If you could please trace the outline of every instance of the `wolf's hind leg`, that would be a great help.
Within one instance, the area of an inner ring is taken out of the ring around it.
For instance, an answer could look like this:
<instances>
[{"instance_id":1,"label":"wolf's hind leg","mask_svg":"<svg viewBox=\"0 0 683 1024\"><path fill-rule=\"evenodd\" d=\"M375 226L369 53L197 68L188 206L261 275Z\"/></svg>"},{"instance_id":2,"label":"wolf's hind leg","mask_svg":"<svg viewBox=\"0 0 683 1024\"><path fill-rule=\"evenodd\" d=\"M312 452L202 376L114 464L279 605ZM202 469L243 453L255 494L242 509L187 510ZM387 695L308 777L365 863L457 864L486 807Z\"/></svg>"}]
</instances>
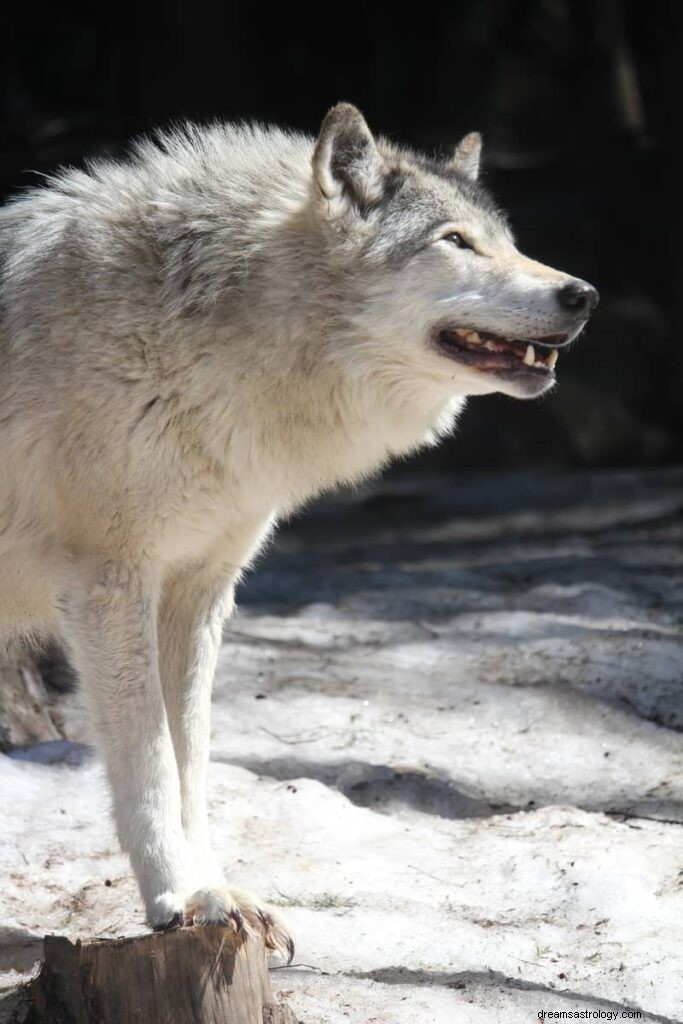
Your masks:
<instances>
[{"instance_id":1,"label":"wolf's hind leg","mask_svg":"<svg viewBox=\"0 0 683 1024\"><path fill-rule=\"evenodd\" d=\"M63 631L82 684L111 785L115 817L121 844L129 855L140 886L149 922L154 928L182 922L190 878L191 859L182 826L179 778L158 672L156 617L157 595L154 577L146 566L109 561L83 570L82 579L64 598L62 608Z\"/></svg>"}]
</instances>

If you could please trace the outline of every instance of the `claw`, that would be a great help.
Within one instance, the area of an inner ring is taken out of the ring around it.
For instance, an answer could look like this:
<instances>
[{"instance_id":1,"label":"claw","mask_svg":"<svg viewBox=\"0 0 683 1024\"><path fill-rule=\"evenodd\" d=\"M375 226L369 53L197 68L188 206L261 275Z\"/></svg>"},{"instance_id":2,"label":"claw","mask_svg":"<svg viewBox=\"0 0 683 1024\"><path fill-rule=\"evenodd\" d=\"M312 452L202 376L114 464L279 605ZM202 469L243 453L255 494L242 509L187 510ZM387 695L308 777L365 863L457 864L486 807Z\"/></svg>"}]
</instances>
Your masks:
<instances>
[{"instance_id":1,"label":"claw","mask_svg":"<svg viewBox=\"0 0 683 1024\"><path fill-rule=\"evenodd\" d=\"M182 911L174 914L168 922L157 924L153 926L153 931L157 932L161 932L174 929L181 926L188 924Z\"/></svg>"},{"instance_id":2,"label":"claw","mask_svg":"<svg viewBox=\"0 0 683 1024\"><path fill-rule=\"evenodd\" d=\"M234 909L230 911L229 917L233 922L235 931L238 933L243 929L244 925L244 918L241 912L238 908L234 908Z\"/></svg>"},{"instance_id":3,"label":"claw","mask_svg":"<svg viewBox=\"0 0 683 1024\"><path fill-rule=\"evenodd\" d=\"M212 923L225 926L244 939L260 937L266 948L278 953L287 963L291 963L294 956L294 945L285 926L275 911L259 907L255 899L246 893L228 889L214 890L198 890L187 900L184 914L178 914L163 928L174 927L184 924L190 926Z\"/></svg>"},{"instance_id":4,"label":"claw","mask_svg":"<svg viewBox=\"0 0 683 1024\"><path fill-rule=\"evenodd\" d=\"M292 962L294 955L294 945L292 940L280 923L276 921L272 914L260 908L256 909L256 915L262 927L263 939L266 948L278 953L285 959L288 964Z\"/></svg>"}]
</instances>

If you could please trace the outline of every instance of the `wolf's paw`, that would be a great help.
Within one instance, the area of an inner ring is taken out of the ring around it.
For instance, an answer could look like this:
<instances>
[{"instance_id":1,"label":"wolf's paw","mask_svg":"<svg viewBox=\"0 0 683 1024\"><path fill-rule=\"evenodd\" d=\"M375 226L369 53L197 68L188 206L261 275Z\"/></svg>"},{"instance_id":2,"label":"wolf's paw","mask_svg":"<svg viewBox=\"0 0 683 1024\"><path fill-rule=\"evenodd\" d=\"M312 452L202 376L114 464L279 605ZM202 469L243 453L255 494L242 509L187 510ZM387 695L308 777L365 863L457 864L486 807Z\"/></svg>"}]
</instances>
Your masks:
<instances>
[{"instance_id":1,"label":"wolf's paw","mask_svg":"<svg viewBox=\"0 0 683 1024\"><path fill-rule=\"evenodd\" d=\"M161 931L181 926L184 922L185 901L180 894L173 892L166 892L156 898L147 915L150 926L156 931Z\"/></svg>"},{"instance_id":2,"label":"wolf's paw","mask_svg":"<svg viewBox=\"0 0 683 1024\"><path fill-rule=\"evenodd\" d=\"M281 918L271 909L246 892L221 887L202 889L197 891L186 900L184 921L185 925L218 923L230 926L236 932L244 931L248 934L260 933L267 948L279 953L290 964L294 955L294 944Z\"/></svg>"}]
</instances>

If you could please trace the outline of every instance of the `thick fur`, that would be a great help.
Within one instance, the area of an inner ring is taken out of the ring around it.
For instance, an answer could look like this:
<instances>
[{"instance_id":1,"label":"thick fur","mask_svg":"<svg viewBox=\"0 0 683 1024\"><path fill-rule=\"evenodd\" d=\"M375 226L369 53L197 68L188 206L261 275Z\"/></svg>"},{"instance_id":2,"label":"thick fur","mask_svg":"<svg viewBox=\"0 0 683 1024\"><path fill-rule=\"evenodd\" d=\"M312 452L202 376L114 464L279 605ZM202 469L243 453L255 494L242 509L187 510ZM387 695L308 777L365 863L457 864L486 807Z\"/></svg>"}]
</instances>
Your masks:
<instances>
[{"instance_id":1,"label":"thick fur","mask_svg":"<svg viewBox=\"0 0 683 1024\"><path fill-rule=\"evenodd\" d=\"M434 326L453 321L528 338L570 329L554 294L568 278L518 254L504 219L476 181L481 140L469 135L450 160L434 161L374 139L356 108L343 104L329 112L317 141L271 128L240 126L185 127L138 144L130 160L65 171L12 203L0 215L1 304L0 349L0 635L61 636L79 673L111 782L118 833L131 858L151 924L162 927L180 920L246 920L269 931L273 945L286 945L284 934L249 898L229 892L209 845L204 788L208 756L210 691L222 623L231 611L234 584L280 518L327 488L359 480L389 461L449 434L466 395L496 390L527 396L528 389L444 358L431 343ZM479 254L461 250L443 237L445 225L476 237Z\"/></svg>"}]
</instances>

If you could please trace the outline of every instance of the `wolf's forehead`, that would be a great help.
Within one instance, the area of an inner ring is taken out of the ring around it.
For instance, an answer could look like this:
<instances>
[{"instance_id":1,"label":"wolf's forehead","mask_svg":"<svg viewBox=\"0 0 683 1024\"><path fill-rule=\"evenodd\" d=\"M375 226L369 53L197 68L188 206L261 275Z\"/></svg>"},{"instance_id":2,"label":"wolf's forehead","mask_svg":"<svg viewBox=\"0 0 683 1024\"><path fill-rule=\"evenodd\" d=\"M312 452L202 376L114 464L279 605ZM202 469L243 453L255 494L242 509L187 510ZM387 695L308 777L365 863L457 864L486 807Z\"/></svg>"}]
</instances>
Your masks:
<instances>
[{"instance_id":1,"label":"wolf's forehead","mask_svg":"<svg viewBox=\"0 0 683 1024\"><path fill-rule=\"evenodd\" d=\"M386 195L379 224L378 240L386 252L401 252L404 256L420 249L441 225L452 224L453 230L475 228L481 235L494 237L507 230L506 220L483 189L468 182L459 175L445 172L441 175L413 168L403 172L397 186Z\"/></svg>"}]
</instances>

